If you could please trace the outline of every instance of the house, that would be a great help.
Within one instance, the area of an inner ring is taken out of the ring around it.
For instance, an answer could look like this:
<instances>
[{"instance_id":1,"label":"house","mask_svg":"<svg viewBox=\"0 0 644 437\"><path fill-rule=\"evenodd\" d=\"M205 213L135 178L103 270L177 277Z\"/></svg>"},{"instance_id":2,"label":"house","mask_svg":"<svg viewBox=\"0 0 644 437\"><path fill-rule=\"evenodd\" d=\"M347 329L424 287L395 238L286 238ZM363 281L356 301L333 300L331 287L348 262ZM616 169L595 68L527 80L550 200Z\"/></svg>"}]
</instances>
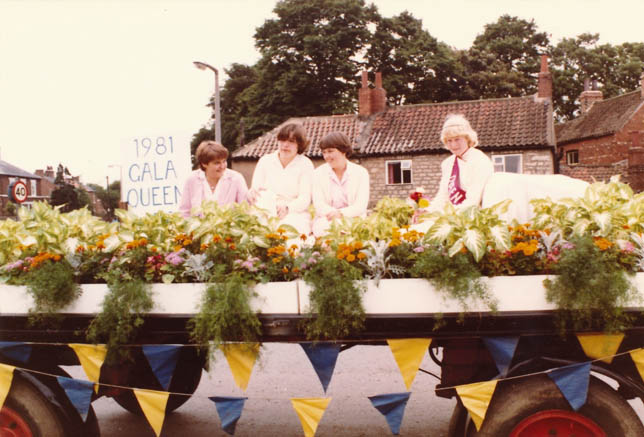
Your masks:
<instances>
[{"instance_id":1,"label":"house","mask_svg":"<svg viewBox=\"0 0 644 437\"><path fill-rule=\"evenodd\" d=\"M552 78L545 55L541 61L541 71L538 77L538 92L533 96L386 107L386 92L382 87L381 73L376 73L374 89L368 86L366 71L362 75L362 84L358 97L359 114L291 118L284 123L300 122L306 129L312 144L306 153L316 166L324 162L318 144L328 132L341 131L349 137L354 147L353 161L367 168L370 174L371 184L370 208L383 197L406 197L418 186L433 194L438 188L440 177L440 163L451 153L440 143L439 134L446 116L451 113L463 113L479 136L479 148L491 157L497 171L542 174L554 174L555 141L552 100ZM232 153L232 167L243 174L250 185L254 165L260 157L277 149L276 134L281 125Z\"/></svg>"},{"instance_id":2,"label":"house","mask_svg":"<svg viewBox=\"0 0 644 437\"><path fill-rule=\"evenodd\" d=\"M102 217L105 213L105 209L102 203L98 198L94 189L80 182L80 177L62 173L65 182L71 185L75 188L80 189L86 192L90 200L94 214ZM45 170L41 169L37 169L35 172L36 175L41 177L41 194L49 200L51 194L56 188L55 180L56 174L52 166L47 166Z\"/></svg>"},{"instance_id":3,"label":"house","mask_svg":"<svg viewBox=\"0 0 644 437\"><path fill-rule=\"evenodd\" d=\"M556 134L559 150L558 158L561 173L592 182L593 180L604 181L617 174L622 175L622 181L628 182L635 191L644 191L644 72L640 78L640 86L638 90L608 99L603 99L602 93L595 84L591 87L589 81L586 81L584 90L580 96L581 108L581 115L573 120L556 126Z\"/></svg>"},{"instance_id":4,"label":"house","mask_svg":"<svg viewBox=\"0 0 644 437\"><path fill-rule=\"evenodd\" d=\"M0 217L4 218L8 216L6 212L6 207L10 200L9 193L9 186L15 181L19 180L24 182L27 188L27 199L21 204L27 206L36 201L48 200L48 196L43 195L42 190L42 178L39 176L21 169L5 161L0 160Z\"/></svg>"}]
</instances>

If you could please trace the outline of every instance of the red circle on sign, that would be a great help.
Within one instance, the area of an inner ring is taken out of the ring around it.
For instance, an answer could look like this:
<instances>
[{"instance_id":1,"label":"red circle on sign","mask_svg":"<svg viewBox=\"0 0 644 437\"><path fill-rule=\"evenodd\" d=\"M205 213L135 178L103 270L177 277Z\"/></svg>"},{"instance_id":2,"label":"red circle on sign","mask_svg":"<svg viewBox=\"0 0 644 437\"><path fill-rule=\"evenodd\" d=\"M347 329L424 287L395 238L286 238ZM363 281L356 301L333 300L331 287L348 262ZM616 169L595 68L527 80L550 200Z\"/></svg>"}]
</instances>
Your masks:
<instances>
[{"instance_id":1,"label":"red circle on sign","mask_svg":"<svg viewBox=\"0 0 644 437\"><path fill-rule=\"evenodd\" d=\"M25 183L19 180L18 180L11 183L9 187L9 196L11 200L17 203L23 203L27 199L28 195L27 187Z\"/></svg>"}]
</instances>

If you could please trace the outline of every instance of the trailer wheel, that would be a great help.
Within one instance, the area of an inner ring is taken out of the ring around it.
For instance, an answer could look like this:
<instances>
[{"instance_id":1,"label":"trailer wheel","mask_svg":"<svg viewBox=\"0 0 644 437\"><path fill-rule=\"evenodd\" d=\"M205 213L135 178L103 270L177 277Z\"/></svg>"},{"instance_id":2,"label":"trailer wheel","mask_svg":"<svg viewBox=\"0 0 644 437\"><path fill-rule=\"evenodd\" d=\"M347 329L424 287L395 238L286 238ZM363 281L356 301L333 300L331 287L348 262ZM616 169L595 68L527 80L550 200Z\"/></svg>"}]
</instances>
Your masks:
<instances>
[{"instance_id":1,"label":"trailer wheel","mask_svg":"<svg viewBox=\"0 0 644 437\"><path fill-rule=\"evenodd\" d=\"M477 433L465 410L459 403L450 423L451 436L457 437L472 436L499 436L522 437L540 435L551 435L561 437L596 437L605 436L636 437L644 435L644 426L628 403L612 388L595 378L591 378L589 385L587 403L576 412L572 410L552 380L545 375L507 381L498 386L480 431ZM466 419L456 423L459 416Z\"/></svg>"},{"instance_id":2,"label":"trailer wheel","mask_svg":"<svg viewBox=\"0 0 644 437\"><path fill-rule=\"evenodd\" d=\"M32 386L18 377L14 376L10 390L0 414L0 435L10 437L64 437L66 433L64 424L52 405Z\"/></svg>"},{"instance_id":3,"label":"trailer wheel","mask_svg":"<svg viewBox=\"0 0 644 437\"><path fill-rule=\"evenodd\" d=\"M196 390L200 381L203 367L208 354L193 347L186 347L180 352L175 373L170 384L169 392L192 394ZM157 390L163 390L153 373L143 355L138 359L136 359L128 377L126 384L133 387ZM133 414L144 415L132 390L126 390L113 397L115 401L122 407ZM172 412L189 400L191 396L170 395L166 407L166 413Z\"/></svg>"}]
</instances>

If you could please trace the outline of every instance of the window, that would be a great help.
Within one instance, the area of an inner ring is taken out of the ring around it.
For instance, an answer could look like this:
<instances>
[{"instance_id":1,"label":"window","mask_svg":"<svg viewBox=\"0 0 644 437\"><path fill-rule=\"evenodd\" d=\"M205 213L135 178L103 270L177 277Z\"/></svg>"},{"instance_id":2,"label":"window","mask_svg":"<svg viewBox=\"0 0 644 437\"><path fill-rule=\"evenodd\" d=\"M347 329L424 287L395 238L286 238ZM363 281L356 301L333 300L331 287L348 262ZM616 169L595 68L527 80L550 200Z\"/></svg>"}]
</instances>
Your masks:
<instances>
[{"instance_id":1,"label":"window","mask_svg":"<svg viewBox=\"0 0 644 437\"><path fill-rule=\"evenodd\" d=\"M400 160L398 161L386 161L387 180L387 184L412 184L412 160Z\"/></svg>"},{"instance_id":2,"label":"window","mask_svg":"<svg viewBox=\"0 0 644 437\"><path fill-rule=\"evenodd\" d=\"M37 181L33 179L31 179L30 182L30 196L36 196L37 194Z\"/></svg>"},{"instance_id":3,"label":"window","mask_svg":"<svg viewBox=\"0 0 644 437\"><path fill-rule=\"evenodd\" d=\"M570 151L566 151L566 161L567 165L574 165L579 164L579 159L578 150L568 150Z\"/></svg>"},{"instance_id":4,"label":"window","mask_svg":"<svg viewBox=\"0 0 644 437\"><path fill-rule=\"evenodd\" d=\"M522 173L522 155L518 154L514 154L512 155L493 155L492 158L494 166L494 171L499 172Z\"/></svg>"}]
</instances>

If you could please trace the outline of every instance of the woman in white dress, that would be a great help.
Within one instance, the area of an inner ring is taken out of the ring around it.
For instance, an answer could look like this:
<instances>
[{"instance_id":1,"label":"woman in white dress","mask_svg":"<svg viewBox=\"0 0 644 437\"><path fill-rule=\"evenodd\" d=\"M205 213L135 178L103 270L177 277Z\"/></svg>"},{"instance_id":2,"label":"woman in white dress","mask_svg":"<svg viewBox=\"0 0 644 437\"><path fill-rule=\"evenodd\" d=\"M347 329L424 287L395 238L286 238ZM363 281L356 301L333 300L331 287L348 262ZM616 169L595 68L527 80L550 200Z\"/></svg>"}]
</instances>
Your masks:
<instances>
[{"instance_id":1,"label":"woman in white dress","mask_svg":"<svg viewBox=\"0 0 644 437\"><path fill-rule=\"evenodd\" d=\"M300 234L308 235L311 231L311 219L309 209L311 201L311 189L314 167L310 159L303 155L310 142L302 125L294 123L283 125L277 134L278 150L261 157L255 168L248 197L250 203L267 210L269 214L277 216L280 220L280 224L292 225Z\"/></svg>"},{"instance_id":2,"label":"woman in white dress","mask_svg":"<svg viewBox=\"0 0 644 437\"><path fill-rule=\"evenodd\" d=\"M589 183L563 175L538 175L511 173L495 173L490 159L482 152L475 148L478 143L477 135L463 115L451 114L446 117L441 133L441 141L453 154L441 163L441 179L439 189L428 210L441 212L448 201L458 207L474 205L486 208L508 199L512 200L506 213L501 215L508 223L514 219L521 223L526 223L535 215L529 200L540 198L548 198L555 200L567 197L583 197Z\"/></svg>"},{"instance_id":3,"label":"woman in white dress","mask_svg":"<svg viewBox=\"0 0 644 437\"><path fill-rule=\"evenodd\" d=\"M317 237L325 235L333 220L342 217L357 217L366 215L369 198L369 174L365 168L349 161L352 149L350 140L341 132L332 132L322 139L319 146L326 162L316 169L313 178L313 202L316 214L313 225L313 234Z\"/></svg>"}]
</instances>

